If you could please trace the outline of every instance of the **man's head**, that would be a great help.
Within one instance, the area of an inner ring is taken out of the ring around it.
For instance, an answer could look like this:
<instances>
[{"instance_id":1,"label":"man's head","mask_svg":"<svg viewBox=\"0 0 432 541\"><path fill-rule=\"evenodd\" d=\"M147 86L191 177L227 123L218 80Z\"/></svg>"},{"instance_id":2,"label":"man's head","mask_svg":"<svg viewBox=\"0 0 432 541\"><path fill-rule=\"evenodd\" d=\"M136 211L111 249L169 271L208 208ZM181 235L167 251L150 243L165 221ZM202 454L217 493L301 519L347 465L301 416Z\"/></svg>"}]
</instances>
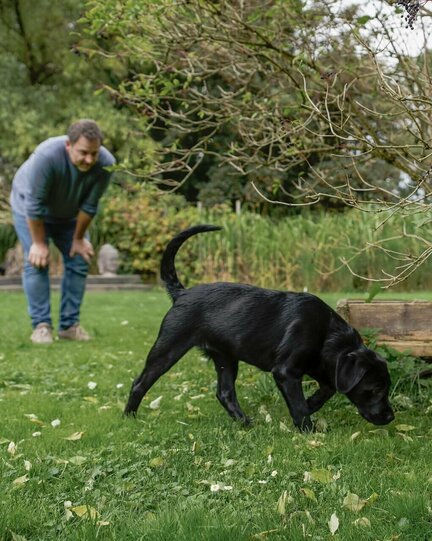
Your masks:
<instances>
[{"instance_id":1,"label":"man's head","mask_svg":"<svg viewBox=\"0 0 432 541\"><path fill-rule=\"evenodd\" d=\"M93 120L83 119L72 124L67 132L68 140L66 143L66 149L73 164L82 172L86 172L90 170L97 161L101 144L103 140L103 136L101 131L97 124Z\"/></svg>"}]
</instances>

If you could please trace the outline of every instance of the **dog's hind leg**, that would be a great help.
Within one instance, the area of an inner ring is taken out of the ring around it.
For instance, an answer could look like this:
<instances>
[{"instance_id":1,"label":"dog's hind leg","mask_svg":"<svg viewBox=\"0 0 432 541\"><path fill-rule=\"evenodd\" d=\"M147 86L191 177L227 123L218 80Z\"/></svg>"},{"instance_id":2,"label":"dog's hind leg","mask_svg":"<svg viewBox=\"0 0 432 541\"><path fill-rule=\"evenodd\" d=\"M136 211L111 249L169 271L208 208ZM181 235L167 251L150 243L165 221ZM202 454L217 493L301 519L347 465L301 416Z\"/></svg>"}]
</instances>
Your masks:
<instances>
[{"instance_id":1,"label":"dog's hind leg","mask_svg":"<svg viewBox=\"0 0 432 541\"><path fill-rule=\"evenodd\" d=\"M182 342L173 343L173 341L163 342L158 340L154 345L149 354L143 371L133 382L128 401L124 411L125 415L135 414L144 396L156 381L176 363L192 346L192 344Z\"/></svg>"},{"instance_id":2,"label":"dog's hind leg","mask_svg":"<svg viewBox=\"0 0 432 541\"><path fill-rule=\"evenodd\" d=\"M251 419L244 414L238 402L236 394L235 386L238 370L238 361L226 358L218 352L210 351L206 350L206 353L214 362L217 374L217 391L216 395L219 401L233 419L240 421L246 425L251 424Z\"/></svg>"}]
</instances>

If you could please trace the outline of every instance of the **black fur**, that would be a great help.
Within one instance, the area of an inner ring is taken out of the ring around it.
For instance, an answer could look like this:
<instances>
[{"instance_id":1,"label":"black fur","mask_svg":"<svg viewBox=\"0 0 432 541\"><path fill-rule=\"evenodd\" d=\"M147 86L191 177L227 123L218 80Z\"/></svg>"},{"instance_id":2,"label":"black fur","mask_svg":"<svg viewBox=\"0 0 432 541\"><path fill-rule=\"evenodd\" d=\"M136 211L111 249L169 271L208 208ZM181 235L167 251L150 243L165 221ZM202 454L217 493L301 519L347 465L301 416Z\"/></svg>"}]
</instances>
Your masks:
<instances>
[{"instance_id":1,"label":"black fur","mask_svg":"<svg viewBox=\"0 0 432 541\"><path fill-rule=\"evenodd\" d=\"M181 245L194 234L221 229L210 225L199 225L182 232L169 243L162 258L161 277L173 301L173 305L164 318L156 341L149 354L143 371L133 384L124 414L135 414L144 396L161 375L165 373L192 347L198 347L213 360L217 374L217 397L230 416L245 423L250 422L237 401L235 388L239 359L271 373L286 402L295 425L305 431L313 428L310 416L338 391L346 395L366 420L378 425L390 423L394 417L388 398L390 379L385 360L365 346L358 332L344 321L336 312L316 296L306 293L283 292L234 283L212 283L185 289L177 277L174 260ZM307 374L319 383L319 389L306 400L302 388L302 377Z\"/></svg>"}]
</instances>

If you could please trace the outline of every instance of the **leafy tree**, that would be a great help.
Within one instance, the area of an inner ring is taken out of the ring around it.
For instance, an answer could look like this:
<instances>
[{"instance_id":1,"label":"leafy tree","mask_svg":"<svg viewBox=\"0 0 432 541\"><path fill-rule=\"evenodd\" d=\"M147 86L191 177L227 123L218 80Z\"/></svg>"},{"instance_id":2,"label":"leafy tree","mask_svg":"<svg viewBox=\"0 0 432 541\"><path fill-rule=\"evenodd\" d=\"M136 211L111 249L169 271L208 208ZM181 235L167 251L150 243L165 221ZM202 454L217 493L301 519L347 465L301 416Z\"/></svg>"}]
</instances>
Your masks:
<instances>
[{"instance_id":1,"label":"leafy tree","mask_svg":"<svg viewBox=\"0 0 432 541\"><path fill-rule=\"evenodd\" d=\"M133 117L128 109L121 106L100 90L104 83L117 84L124 75L124 66L115 59L107 59L90 65L88 55L77 50L75 45L78 39L76 22L83 8L83 2L75 0L52 1L44 0L0 0L0 78L2 85L0 96L0 187L0 207L7 209L8 190L14 171L43 139L64 133L70 123L78 118L89 117L97 120L105 133L105 143L125 164L138 161L136 155L151 155L153 143L139 133L140 119Z\"/></svg>"},{"instance_id":2,"label":"leafy tree","mask_svg":"<svg viewBox=\"0 0 432 541\"><path fill-rule=\"evenodd\" d=\"M110 95L134 108L137 117L146 116L151 134L160 134L150 178L170 189L182 189L204 163L210 172L217 168L226 175L225 187L229 186L232 177L241 187L252 186L263 200L291 207L322 204L349 206L375 212L419 212L428 210L430 153L430 79L427 56L421 61L401 53L393 36L394 29L381 1L375 14L363 15L355 3L337 11L332 0L316 0L306 4L296 0L222 0L213 2L160 0L119 3L114 0L87 0L84 24L95 41L93 52L114 57L126 64L128 76L118 85L106 86ZM398 254L395 274L383 278L389 283L402 279L427 257L429 248L419 255ZM215 193L216 183L212 186L194 187ZM220 188L222 179L212 175ZM380 48L384 38L389 45ZM376 247L386 250L384 242Z\"/></svg>"}]
</instances>

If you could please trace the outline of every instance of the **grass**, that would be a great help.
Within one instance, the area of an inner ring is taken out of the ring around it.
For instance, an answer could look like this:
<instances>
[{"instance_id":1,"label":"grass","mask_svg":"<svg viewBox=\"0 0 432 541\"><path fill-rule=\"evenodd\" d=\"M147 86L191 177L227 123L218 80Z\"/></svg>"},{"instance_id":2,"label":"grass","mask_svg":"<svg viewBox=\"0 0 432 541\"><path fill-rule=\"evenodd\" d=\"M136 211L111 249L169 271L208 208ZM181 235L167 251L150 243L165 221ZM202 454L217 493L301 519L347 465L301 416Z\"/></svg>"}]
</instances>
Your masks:
<instances>
[{"instance_id":1,"label":"grass","mask_svg":"<svg viewBox=\"0 0 432 541\"><path fill-rule=\"evenodd\" d=\"M55 342L52 346L31 346L23 294L0 293L2 337L0 347L0 540L53 540L281 540L431 540L432 438L431 422L432 396L398 387L398 395L393 397L397 420L383 430L364 422L344 397L336 396L315 416L322 430L306 436L296 431L269 375L242 364L238 384L239 401L254 420L252 428L243 428L230 419L215 399L215 371L202 357L193 351L157 382L143 402L137 420L123 419L121 414L132 378L140 371L169 302L163 291L88 293L83 311L83 325L95 338L87 344ZM338 527L333 537L328 522L337 515ZM160 408L151 410L150 404L161 395ZM311 392L314 382L305 382L306 392ZM323 296L333 305L337 297ZM57 419L61 422L56 428L50 423ZM59 304L55 294L53 305Z\"/></svg>"}]
</instances>

